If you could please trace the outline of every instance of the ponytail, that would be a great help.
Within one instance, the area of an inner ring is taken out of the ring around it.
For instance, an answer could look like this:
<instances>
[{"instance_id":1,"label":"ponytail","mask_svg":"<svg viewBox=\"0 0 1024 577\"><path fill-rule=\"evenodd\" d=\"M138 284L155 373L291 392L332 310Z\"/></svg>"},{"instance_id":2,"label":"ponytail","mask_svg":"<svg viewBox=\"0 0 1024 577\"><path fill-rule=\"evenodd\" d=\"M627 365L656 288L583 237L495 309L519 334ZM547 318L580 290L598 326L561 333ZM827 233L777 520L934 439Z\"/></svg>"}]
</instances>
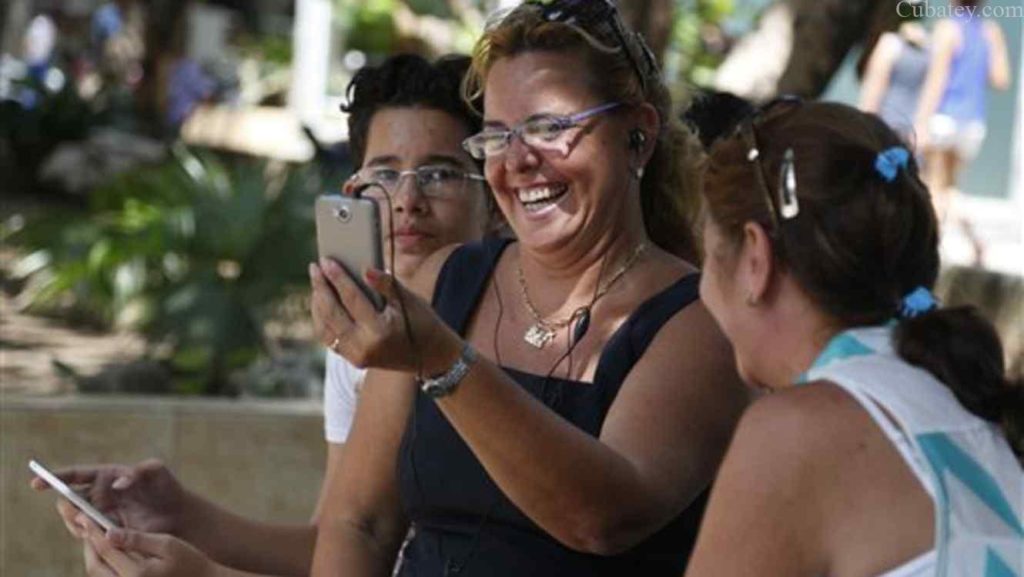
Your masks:
<instances>
[{"instance_id":1,"label":"ponytail","mask_svg":"<svg viewBox=\"0 0 1024 577\"><path fill-rule=\"evenodd\" d=\"M975 308L967 306L934 310L916 317L901 319L894 333L894 348L904 360L929 372L949 388L963 407L980 418L1000 425L1011 448L1024 465L1024 383L1006 379L1003 351L999 336L991 324L979 314Z\"/></svg>"}]
</instances>

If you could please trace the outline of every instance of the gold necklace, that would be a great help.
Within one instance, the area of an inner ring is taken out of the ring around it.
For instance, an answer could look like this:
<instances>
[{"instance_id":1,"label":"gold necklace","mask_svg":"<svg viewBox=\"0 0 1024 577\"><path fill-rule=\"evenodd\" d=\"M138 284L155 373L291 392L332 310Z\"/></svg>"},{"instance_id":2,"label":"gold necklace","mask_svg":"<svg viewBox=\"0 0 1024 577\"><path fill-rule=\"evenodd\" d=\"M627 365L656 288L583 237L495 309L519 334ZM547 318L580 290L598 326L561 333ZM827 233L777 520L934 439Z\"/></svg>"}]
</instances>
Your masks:
<instances>
[{"instance_id":1,"label":"gold necklace","mask_svg":"<svg viewBox=\"0 0 1024 577\"><path fill-rule=\"evenodd\" d=\"M538 349L542 349L553 339L558 331L567 326L576 318L578 311L563 319L556 321L548 321L540 314L530 298L520 259L517 265L518 281L520 286L523 303L535 321L527 330L523 337L524 341ZM641 242L626 261L615 272L605 284L598 289L587 308L591 308L601 298L606 295L612 286L630 269L647 247L647 242Z\"/></svg>"}]
</instances>

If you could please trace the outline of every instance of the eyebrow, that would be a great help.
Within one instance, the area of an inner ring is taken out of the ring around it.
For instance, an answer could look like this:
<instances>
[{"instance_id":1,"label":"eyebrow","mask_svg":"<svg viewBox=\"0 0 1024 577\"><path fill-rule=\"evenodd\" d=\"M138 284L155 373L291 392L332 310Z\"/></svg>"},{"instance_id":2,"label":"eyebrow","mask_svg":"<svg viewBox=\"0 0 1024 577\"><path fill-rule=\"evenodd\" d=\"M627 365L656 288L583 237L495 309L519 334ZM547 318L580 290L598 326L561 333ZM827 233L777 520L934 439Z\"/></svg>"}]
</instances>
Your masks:
<instances>
[{"instance_id":1,"label":"eyebrow","mask_svg":"<svg viewBox=\"0 0 1024 577\"><path fill-rule=\"evenodd\" d=\"M444 154L432 154L423 158L418 165L421 166L443 164L461 168L465 167L463 162L456 156ZM367 167L392 165L400 162L400 158L395 155L384 155L376 157L364 163Z\"/></svg>"},{"instance_id":2,"label":"eyebrow","mask_svg":"<svg viewBox=\"0 0 1024 577\"><path fill-rule=\"evenodd\" d=\"M364 166L373 166L386 165L395 163L399 161L398 157L394 155L386 155L382 156L378 156L364 162Z\"/></svg>"}]
</instances>

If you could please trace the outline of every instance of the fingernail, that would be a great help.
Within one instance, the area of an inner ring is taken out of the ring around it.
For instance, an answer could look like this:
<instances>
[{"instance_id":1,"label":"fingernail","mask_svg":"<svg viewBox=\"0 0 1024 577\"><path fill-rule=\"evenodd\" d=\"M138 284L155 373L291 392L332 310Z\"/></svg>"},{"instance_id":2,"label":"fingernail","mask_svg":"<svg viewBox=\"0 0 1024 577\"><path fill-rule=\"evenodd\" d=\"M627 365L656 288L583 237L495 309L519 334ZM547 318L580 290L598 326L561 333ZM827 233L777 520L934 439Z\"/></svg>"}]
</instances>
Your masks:
<instances>
[{"instance_id":1,"label":"fingernail","mask_svg":"<svg viewBox=\"0 0 1024 577\"><path fill-rule=\"evenodd\" d=\"M375 283L379 281L384 275L383 272L374 268L367 268L365 272L365 277L368 282Z\"/></svg>"},{"instance_id":2,"label":"fingernail","mask_svg":"<svg viewBox=\"0 0 1024 577\"><path fill-rule=\"evenodd\" d=\"M79 526L83 528L87 528L88 526L87 520L83 514L78 514L74 519L75 523Z\"/></svg>"},{"instance_id":3,"label":"fingernail","mask_svg":"<svg viewBox=\"0 0 1024 577\"><path fill-rule=\"evenodd\" d=\"M315 279L316 273L316 266L313 262L308 265L308 273L311 279Z\"/></svg>"},{"instance_id":4,"label":"fingernail","mask_svg":"<svg viewBox=\"0 0 1024 577\"><path fill-rule=\"evenodd\" d=\"M127 488L130 484L130 478L124 476L120 476L112 483L111 487L116 490L121 490Z\"/></svg>"}]
</instances>

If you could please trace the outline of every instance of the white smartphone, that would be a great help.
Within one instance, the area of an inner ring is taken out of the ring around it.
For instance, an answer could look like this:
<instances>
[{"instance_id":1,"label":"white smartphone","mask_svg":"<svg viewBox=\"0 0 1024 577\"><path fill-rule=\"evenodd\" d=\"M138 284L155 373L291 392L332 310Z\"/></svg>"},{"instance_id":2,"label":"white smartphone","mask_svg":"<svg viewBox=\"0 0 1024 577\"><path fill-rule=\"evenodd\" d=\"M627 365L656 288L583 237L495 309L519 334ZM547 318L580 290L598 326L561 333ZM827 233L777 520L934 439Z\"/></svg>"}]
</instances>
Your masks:
<instances>
[{"instance_id":1,"label":"white smartphone","mask_svg":"<svg viewBox=\"0 0 1024 577\"><path fill-rule=\"evenodd\" d=\"M115 523L96 509L84 498L78 494L41 464L34 460L30 460L29 465L30 470L45 481L54 489L89 517L106 531L118 527Z\"/></svg>"},{"instance_id":2,"label":"white smartphone","mask_svg":"<svg viewBox=\"0 0 1024 577\"><path fill-rule=\"evenodd\" d=\"M336 195L324 195L317 198L315 205L318 250L321 257L331 258L339 262L373 304L378 311L383 309L384 301L382 296L363 282L363 271L369 267L384 269L381 242L381 227L378 203L372 200L347 197Z\"/></svg>"}]
</instances>

